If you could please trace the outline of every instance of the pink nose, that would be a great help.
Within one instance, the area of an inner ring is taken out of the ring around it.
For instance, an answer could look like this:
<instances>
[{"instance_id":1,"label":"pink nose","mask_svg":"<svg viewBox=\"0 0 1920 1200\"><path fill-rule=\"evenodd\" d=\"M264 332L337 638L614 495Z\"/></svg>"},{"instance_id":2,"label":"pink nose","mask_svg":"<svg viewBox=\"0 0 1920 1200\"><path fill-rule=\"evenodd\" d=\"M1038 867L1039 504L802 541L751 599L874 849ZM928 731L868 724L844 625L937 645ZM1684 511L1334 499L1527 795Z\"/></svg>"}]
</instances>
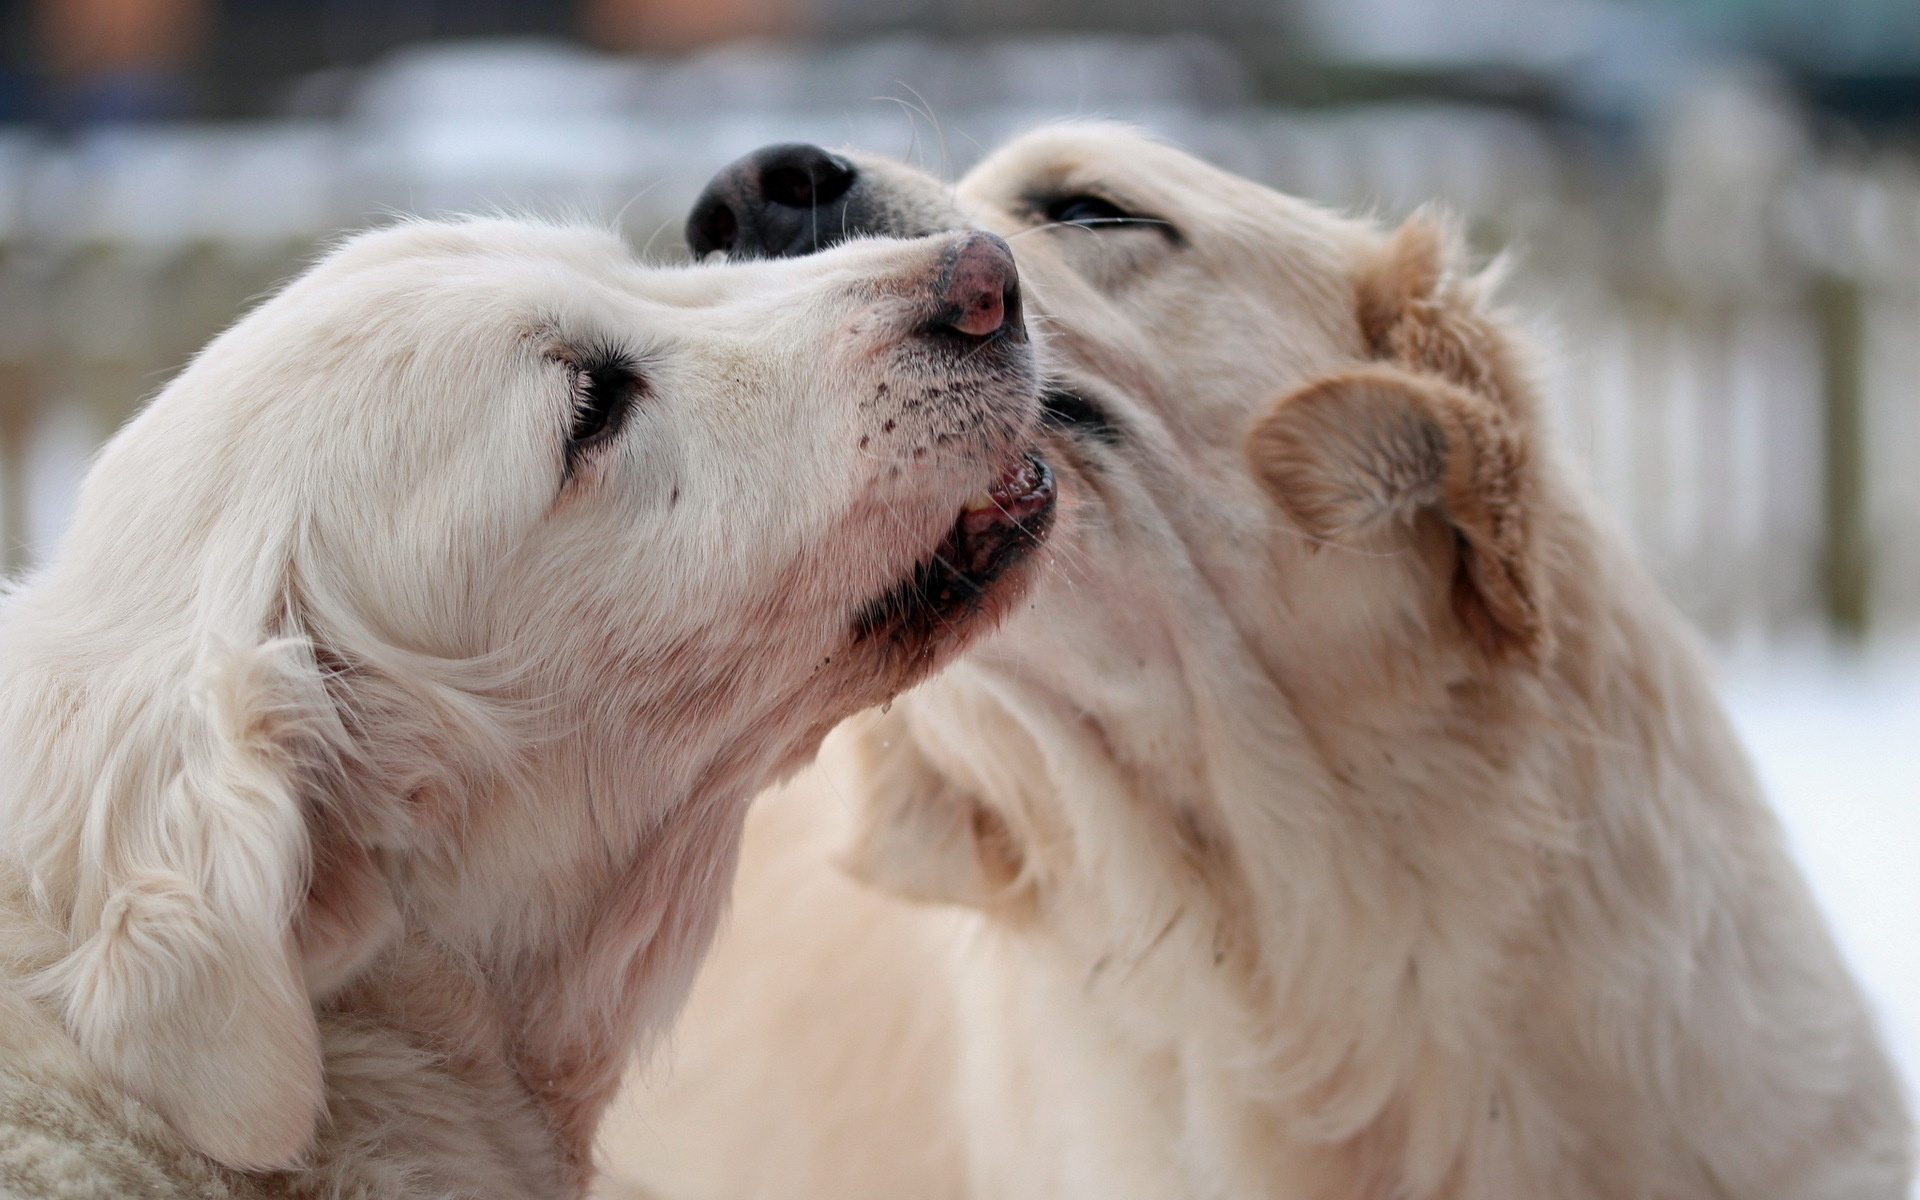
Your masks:
<instances>
[{"instance_id":1,"label":"pink nose","mask_svg":"<svg viewBox=\"0 0 1920 1200\"><path fill-rule=\"evenodd\" d=\"M986 232L971 232L951 251L941 278L936 284L936 297L944 307L935 323L972 338L985 338L1007 327L1010 334L1025 335L1021 322L1018 274L1011 250L1001 238Z\"/></svg>"}]
</instances>

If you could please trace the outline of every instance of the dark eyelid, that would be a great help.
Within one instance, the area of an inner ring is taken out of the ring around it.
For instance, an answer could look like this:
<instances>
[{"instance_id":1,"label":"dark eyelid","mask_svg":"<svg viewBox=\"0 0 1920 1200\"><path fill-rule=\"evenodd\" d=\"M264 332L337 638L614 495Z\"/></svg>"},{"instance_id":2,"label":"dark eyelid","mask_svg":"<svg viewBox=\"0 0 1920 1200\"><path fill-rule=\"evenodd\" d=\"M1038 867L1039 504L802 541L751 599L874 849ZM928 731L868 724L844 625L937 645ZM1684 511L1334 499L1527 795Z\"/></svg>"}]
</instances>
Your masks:
<instances>
[{"instance_id":1,"label":"dark eyelid","mask_svg":"<svg viewBox=\"0 0 1920 1200\"><path fill-rule=\"evenodd\" d=\"M570 478L585 455L618 437L633 407L648 391L647 381L634 357L621 348L591 345L576 347L555 356L569 371L573 406L565 446L564 476Z\"/></svg>"},{"instance_id":2,"label":"dark eyelid","mask_svg":"<svg viewBox=\"0 0 1920 1200\"><path fill-rule=\"evenodd\" d=\"M1049 387L1042 393L1042 423L1063 432L1111 444L1117 443L1121 437L1121 431L1101 404L1077 392L1060 387Z\"/></svg>"},{"instance_id":3,"label":"dark eyelid","mask_svg":"<svg viewBox=\"0 0 1920 1200\"><path fill-rule=\"evenodd\" d=\"M1117 217L1080 222L1068 221L1058 223L1083 225L1087 228L1145 228L1157 230L1174 246L1185 245L1186 238L1173 223L1161 217L1137 211L1131 206L1098 191L1088 190L1030 194L1028 201L1033 216L1044 221L1057 222L1056 213L1075 200L1092 200L1111 207L1123 215Z\"/></svg>"}]
</instances>

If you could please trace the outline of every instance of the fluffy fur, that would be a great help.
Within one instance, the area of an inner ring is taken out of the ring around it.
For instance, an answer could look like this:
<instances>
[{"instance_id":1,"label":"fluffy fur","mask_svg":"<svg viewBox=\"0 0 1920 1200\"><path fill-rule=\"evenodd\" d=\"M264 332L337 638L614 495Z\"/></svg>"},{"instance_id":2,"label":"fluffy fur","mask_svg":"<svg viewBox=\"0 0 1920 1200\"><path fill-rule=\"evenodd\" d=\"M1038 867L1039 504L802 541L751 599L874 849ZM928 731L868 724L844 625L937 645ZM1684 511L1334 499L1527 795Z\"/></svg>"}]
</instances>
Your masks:
<instances>
[{"instance_id":1,"label":"fluffy fur","mask_svg":"<svg viewBox=\"0 0 1920 1200\"><path fill-rule=\"evenodd\" d=\"M1688 633L1552 453L1517 335L1441 223L1422 216L1392 234L1318 210L1111 127L1063 127L1031 134L990 157L959 184L946 220L1000 231L1017 247L1056 386L1079 395L1054 439L1063 487L1056 565L1029 607L945 674L836 733L816 769L762 800L751 819L733 920L679 1028L677 1068L638 1079L603 1133L617 1194L672 1200L1277 1197L1299 1200L1671 1200L1903 1197L1910 1171L1903 1101L1868 1016L1788 856ZM1048 224L1092 196L1135 220ZM942 191L923 179L901 209L923 212ZM874 187L909 187L896 166Z\"/></svg>"},{"instance_id":2,"label":"fluffy fur","mask_svg":"<svg viewBox=\"0 0 1920 1200\"><path fill-rule=\"evenodd\" d=\"M833 722L916 681L1018 592L1017 567L975 604L939 614L925 639L864 630L870 606L916 575L974 496L1018 462L1036 409L1029 350L1015 328L965 347L933 333L947 271L978 234L865 244L804 262L671 270L646 269L610 234L505 221L402 225L351 240L211 344L108 445L87 479L72 532L50 565L9 592L0 613L0 1195L32 1197L565 1197L585 1187L593 1130L635 1036L660 1029L679 1005L726 894L746 797L806 758Z\"/></svg>"}]
</instances>

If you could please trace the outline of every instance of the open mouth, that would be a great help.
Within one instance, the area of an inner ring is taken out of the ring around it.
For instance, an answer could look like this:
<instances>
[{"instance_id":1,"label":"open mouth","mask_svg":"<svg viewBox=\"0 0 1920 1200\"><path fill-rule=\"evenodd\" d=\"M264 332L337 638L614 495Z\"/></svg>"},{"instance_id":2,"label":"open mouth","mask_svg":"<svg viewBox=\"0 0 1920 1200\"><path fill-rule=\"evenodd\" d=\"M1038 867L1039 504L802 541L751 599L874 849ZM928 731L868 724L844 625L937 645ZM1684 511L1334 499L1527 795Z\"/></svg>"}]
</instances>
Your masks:
<instances>
[{"instance_id":1,"label":"open mouth","mask_svg":"<svg viewBox=\"0 0 1920 1200\"><path fill-rule=\"evenodd\" d=\"M930 652L933 643L971 620L989 603L995 582L1043 540L1053 515L1056 492L1052 471L1040 457L1028 452L1015 459L991 487L968 500L941 544L900 583L861 609L854 622L857 635L863 638L883 637L897 642L919 642Z\"/></svg>"}]
</instances>

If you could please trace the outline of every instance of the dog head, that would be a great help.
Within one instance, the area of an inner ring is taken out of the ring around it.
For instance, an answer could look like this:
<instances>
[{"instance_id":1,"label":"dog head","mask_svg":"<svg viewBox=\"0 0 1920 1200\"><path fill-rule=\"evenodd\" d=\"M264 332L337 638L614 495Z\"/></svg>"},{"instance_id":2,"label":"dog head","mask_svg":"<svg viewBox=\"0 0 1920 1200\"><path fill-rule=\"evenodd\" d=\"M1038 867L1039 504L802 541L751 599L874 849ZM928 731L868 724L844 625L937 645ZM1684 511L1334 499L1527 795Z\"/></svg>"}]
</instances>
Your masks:
<instances>
[{"instance_id":1,"label":"dog head","mask_svg":"<svg viewBox=\"0 0 1920 1200\"><path fill-rule=\"evenodd\" d=\"M967 661L967 671L1018 674L1039 688L1071 694L1116 745L1156 745L1156 729L1217 729L1241 722L1313 744L1313 721L1342 721L1372 697L1471 686L1493 673L1530 670L1550 653L1550 603L1534 521L1544 504L1534 402L1515 342L1445 222L1419 215L1390 235L1236 177L1145 137L1110 125L1070 125L1037 131L992 154L951 190L897 163L781 146L743 160L716 179L688 223L696 251L799 253L851 233L975 227L997 231L1016 248L1044 347L1045 417L1063 484L1056 571L1036 592L1034 606ZM1020 795L1019 766L937 751L953 721L937 720L884 764L896 809L873 814L854 862L859 873L915 895L972 900L1019 891L1034 870L1022 848L1064 840L1038 803L1027 813L967 806L966 794ZM1166 750L1136 764L1160 795L1206 795L1209 765L1162 738ZM782 202L779 172L804 168L821 181L805 207ZM1182 820L1195 854L1211 853L1207 814L1197 809ZM1294 765L1328 759L1325 745L1288 757Z\"/></svg>"},{"instance_id":2,"label":"dog head","mask_svg":"<svg viewBox=\"0 0 1920 1200\"><path fill-rule=\"evenodd\" d=\"M484 961L596 936L596 886L633 873L639 847L695 800L734 814L740 798L805 757L835 720L908 686L956 651L1018 595L1052 505L1049 469L1028 450L1037 399L1011 255L985 233L866 243L805 261L673 270L647 269L605 233L501 221L403 225L350 240L211 344L100 455L58 557L9 596L0 627L0 901L46 931L24 977L56 1006L83 1052L212 1157L241 1169L291 1166L310 1138L323 1092L314 1007L354 979L403 931L419 929ZM677 871L724 881L729 842L683 838ZM671 904L632 940L699 940L703 915L677 936Z\"/></svg>"}]
</instances>

